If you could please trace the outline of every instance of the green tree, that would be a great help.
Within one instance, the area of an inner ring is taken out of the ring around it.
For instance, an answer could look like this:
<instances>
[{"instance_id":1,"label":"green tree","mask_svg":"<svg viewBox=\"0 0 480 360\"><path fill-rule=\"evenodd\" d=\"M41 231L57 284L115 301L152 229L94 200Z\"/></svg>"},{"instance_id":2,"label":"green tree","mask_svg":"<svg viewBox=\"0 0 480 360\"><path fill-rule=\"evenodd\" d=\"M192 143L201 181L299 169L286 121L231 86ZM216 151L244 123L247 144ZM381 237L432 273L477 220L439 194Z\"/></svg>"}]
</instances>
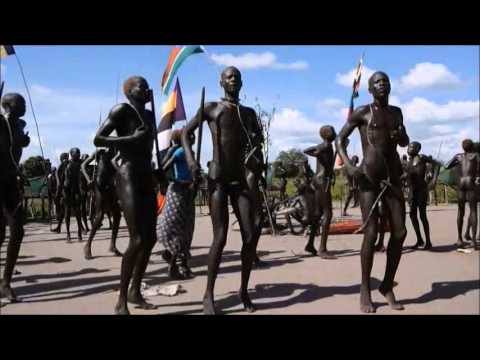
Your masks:
<instances>
[{"instance_id":1,"label":"green tree","mask_svg":"<svg viewBox=\"0 0 480 360\"><path fill-rule=\"evenodd\" d=\"M51 164L49 159L45 160L40 156L32 156L24 161L22 164L23 171L26 177L29 178L41 176L45 175L45 173L50 171Z\"/></svg>"},{"instance_id":2,"label":"green tree","mask_svg":"<svg viewBox=\"0 0 480 360\"><path fill-rule=\"evenodd\" d=\"M299 175L302 165L307 158L305 154L301 150L292 148L292 149L285 151L281 151L278 155L275 162L273 164L273 170L274 176L278 177L281 171L280 166L284 169L288 178L293 178Z\"/></svg>"}]
</instances>

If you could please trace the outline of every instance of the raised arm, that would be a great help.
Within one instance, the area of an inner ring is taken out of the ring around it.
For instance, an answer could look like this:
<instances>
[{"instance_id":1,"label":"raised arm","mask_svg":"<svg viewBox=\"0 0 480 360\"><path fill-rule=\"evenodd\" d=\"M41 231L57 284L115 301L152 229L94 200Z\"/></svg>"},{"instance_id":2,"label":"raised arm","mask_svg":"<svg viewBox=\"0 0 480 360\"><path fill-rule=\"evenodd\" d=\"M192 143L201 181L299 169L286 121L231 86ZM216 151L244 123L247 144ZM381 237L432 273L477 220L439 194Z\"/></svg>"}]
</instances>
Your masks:
<instances>
[{"instance_id":1,"label":"raised arm","mask_svg":"<svg viewBox=\"0 0 480 360\"><path fill-rule=\"evenodd\" d=\"M144 140L148 133L146 127L143 125L137 128L133 134L128 136L119 136L117 137L109 136L116 128L116 123L124 116L130 116L126 113L129 105L125 104L119 104L113 108L107 118L98 130L94 139L94 145L97 147L114 147L112 146L120 147Z\"/></svg>"},{"instance_id":2,"label":"raised arm","mask_svg":"<svg viewBox=\"0 0 480 360\"><path fill-rule=\"evenodd\" d=\"M91 180L86 170L86 168L95 158L97 154L98 150L95 150L81 165L81 170L84 177L87 181L88 186L89 185L92 183L92 178Z\"/></svg>"},{"instance_id":3,"label":"raised arm","mask_svg":"<svg viewBox=\"0 0 480 360\"><path fill-rule=\"evenodd\" d=\"M445 164L445 169L451 169L459 164L459 161L458 154L457 154L449 161Z\"/></svg>"},{"instance_id":4,"label":"raised arm","mask_svg":"<svg viewBox=\"0 0 480 360\"><path fill-rule=\"evenodd\" d=\"M316 157L320 154L320 152L317 145L309 147L303 151L304 153L305 154L309 156Z\"/></svg>"},{"instance_id":5,"label":"raised arm","mask_svg":"<svg viewBox=\"0 0 480 360\"><path fill-rule=\"evenodd\" d=\"M190 136L194 133L195 129L199 126L202 117L205 118L205 110L203 116L200 115L201 110L198 110L197 114L190 120L182 132L181 141L182 146L185 152L186 161L190 169L192 175L195 180L200 174L200 164L197 164L196 160L195 160L193 151L190 145ZM197 139L197 141L202 141L201 139Z\"/></svg>"}]
</instances>

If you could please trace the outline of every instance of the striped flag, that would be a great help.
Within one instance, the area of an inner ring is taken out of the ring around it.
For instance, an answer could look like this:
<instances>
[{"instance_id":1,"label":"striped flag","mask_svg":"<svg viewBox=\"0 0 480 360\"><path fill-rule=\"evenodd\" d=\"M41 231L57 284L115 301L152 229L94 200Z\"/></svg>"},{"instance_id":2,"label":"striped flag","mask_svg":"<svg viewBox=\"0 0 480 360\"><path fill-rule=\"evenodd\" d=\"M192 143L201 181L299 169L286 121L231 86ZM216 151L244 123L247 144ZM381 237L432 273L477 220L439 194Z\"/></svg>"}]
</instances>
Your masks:
<instances>
[{"instance_id":1,"label":"striped flag","mask_svg":"<svg viewBox=\"0 0 480 360\"><path fill-rule=\"evenodd\" d=\"M172 129L173 126L176 121L186 120L186 115L185 111L181 92L180 85L178 77L174 89L170 95L166 104L163 110L163 112L158 129L158 136L159 150L161 151L167 149L170 145Z\"/></svg>"},{"instance_id":2,"label":"striped flag","mask_svg":"<svg viewBox=\"0 0 480 360\"><path fill-rule=\"evenodd\" d=\"M352 92L348 114L348 118L349 118L354 109L354 99L358 97L359 95L360 82L361 78L361 74L363 66L363 62L364 54L362 54L362 56L356 68L355 75L352 88Z\"/></svg>"},{"instance_id":3,"label":"striped flag","mask_svg":"<svg viewBox=\"0 0 480 360\"><path fill-rule=\"evenodd\" d=\"M172 50L169 57L166 68L163 75L161 84L163 95L167 95L172 82L175 75L181 65L186 59L188 57L193 54L203 53L206 52L205 48L200 45L191 45L187 46L179 47L175 46Z\"/></svg>"},{"instance_id":4,"label":"striped flag","mask_svg":"<svg viewBox=\"0 0 480 360\"><path fill-rule=\"evenodd\" d=\"M11 55L15 54L15 51L13 46L11 45L0 45L0 58L2 58Z\"/></svg>"}]
</instances>

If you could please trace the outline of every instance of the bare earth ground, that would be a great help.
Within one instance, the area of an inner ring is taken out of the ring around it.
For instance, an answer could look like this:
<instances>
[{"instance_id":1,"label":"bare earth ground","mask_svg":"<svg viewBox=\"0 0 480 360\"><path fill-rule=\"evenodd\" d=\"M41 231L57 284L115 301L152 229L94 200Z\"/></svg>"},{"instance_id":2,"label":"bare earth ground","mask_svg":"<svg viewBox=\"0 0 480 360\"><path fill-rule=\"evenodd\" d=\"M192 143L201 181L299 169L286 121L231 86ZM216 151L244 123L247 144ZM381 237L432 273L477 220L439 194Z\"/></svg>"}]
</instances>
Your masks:
<instances>
[{"instance_id":1,"label":"bare earth ground","mask_svg":"<svg viewBox=\"0 0 480 360\"><path fill-rule=\"evenodd\" d=\"M23 302L5 305L0 310L1 314L112 314L116 302L121 258L109 256L108 249L110 231L105 229L99 231L93 243L93 260L88 261L83 258L83 242L66 243L64 234L49 233L48 224L28 223L17 269L22 273L14 276L13 286ZM329 237L329 249L339 257L335 260L324 260L306 255L303 249L307 238L290 235L278 236L264 235L260 240L258 249L262 259L269 263L269 267L253 270L250 282L250 292L253 300L258 306L257 314L359 314L360 257L361 235L339 235ZM407 215L408 234L396 281L395 293L405 306L405 311L395 312L389 308L377 288L383 276L386 259L385 253L377 253L372 273L373 301L378 305L377 314L480 314L480 300L479 251L466 254L455 252L456 230L456 206L440 206L428 208L433 243L435 247L433 251L413 251L407 248L415 243L415 236ZM196 278L180 282L186 291L173 297L157 296L148 299L159 307L155 310L147 311L130 306L131 314L202 314L202 294L206 284L206 262L209 246L212 240L210 217L198 215L192 250L192 263ZM240 280L240 232L231 229L215 291L217 307L227 314L245 314L236 295ZM146 282L149 286L179 283L166 281L166 264L160 256L162 245L156 245L147 271ZM121 251L126 248L128 239L127 229L122 222L118 243ZM6 251L2 248L1 256L3 265ZM359 215L358 208L349 212ZM76 230L75 223L72 227L74 235Z\"/></svg>"}]
</instances>

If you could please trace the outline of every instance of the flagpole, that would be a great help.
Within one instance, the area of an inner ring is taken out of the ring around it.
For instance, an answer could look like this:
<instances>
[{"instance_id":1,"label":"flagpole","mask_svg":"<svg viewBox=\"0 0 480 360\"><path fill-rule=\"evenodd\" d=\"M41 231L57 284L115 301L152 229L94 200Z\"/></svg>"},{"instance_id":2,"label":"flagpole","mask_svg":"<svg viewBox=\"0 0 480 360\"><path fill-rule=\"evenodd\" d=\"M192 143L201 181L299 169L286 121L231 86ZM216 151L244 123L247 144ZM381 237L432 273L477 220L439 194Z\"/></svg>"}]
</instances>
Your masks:
<instances>
[{"instance_id":1,"label":"flagpole","mask_svg":"<svg viewBox=\"0 0 480 360\"><path fill-rule=\"evenodd\" d=\"M23 69L23 67L18 56L16 52L14 54L16 59L19 66L23 81L25 86L31 109L33 118L35 123L38 140L41 153L43 161L42 160L42 165L46 175L46 171L45 164L44 165L45 158L43 148L40 136L38 123L36 117L29 89Z\"/></svg>"}]
</instances>

